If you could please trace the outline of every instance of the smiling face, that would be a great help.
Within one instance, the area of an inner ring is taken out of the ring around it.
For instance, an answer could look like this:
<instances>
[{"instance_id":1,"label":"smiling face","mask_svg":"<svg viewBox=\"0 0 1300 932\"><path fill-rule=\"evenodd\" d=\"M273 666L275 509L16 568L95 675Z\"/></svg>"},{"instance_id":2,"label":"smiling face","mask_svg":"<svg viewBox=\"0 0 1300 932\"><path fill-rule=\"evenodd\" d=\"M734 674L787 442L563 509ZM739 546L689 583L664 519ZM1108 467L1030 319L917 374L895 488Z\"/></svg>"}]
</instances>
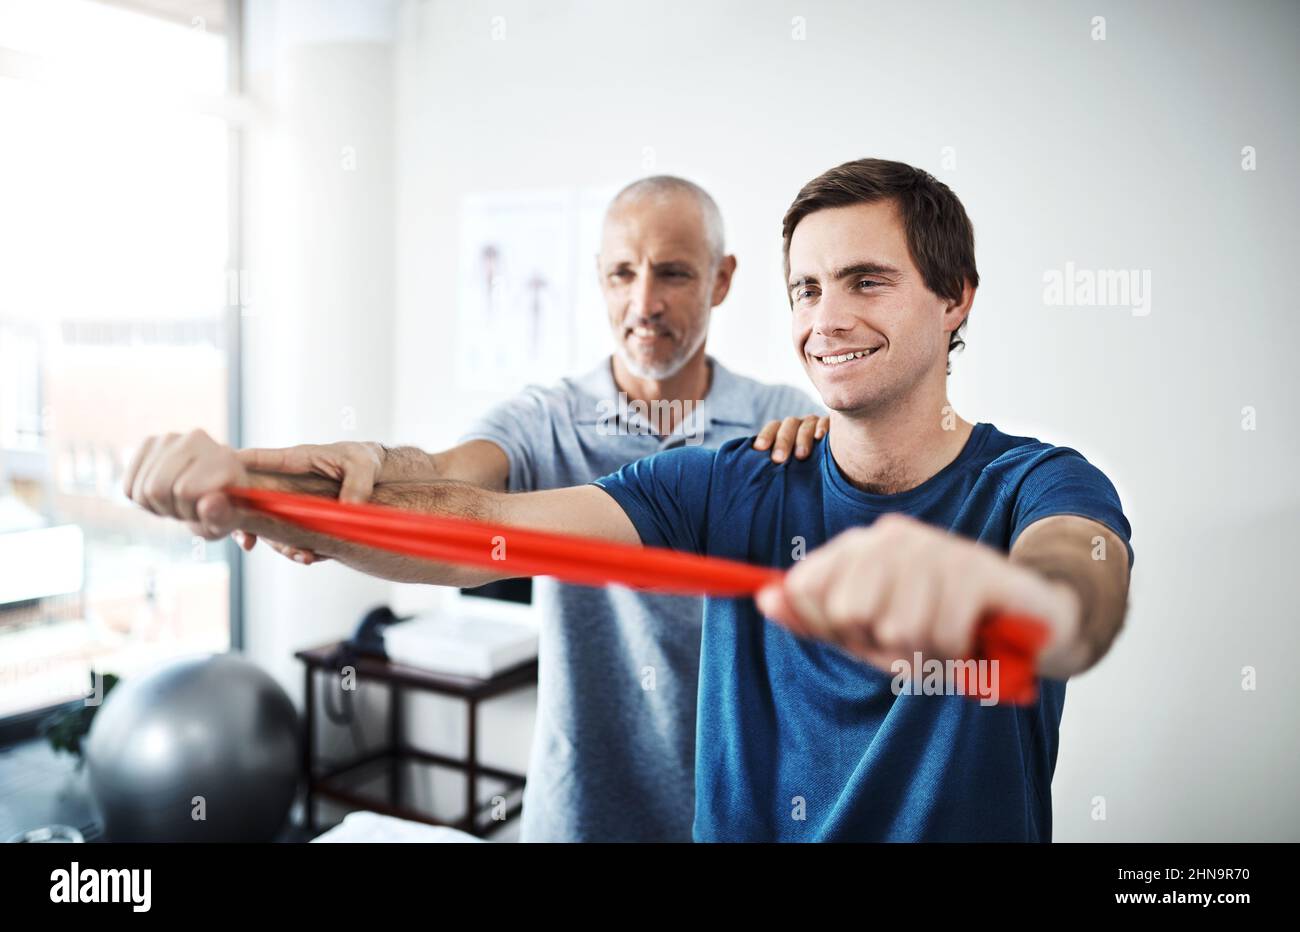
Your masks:
<instances>
[{"instance_id":1,"label":"smiling face","mask_svg":"<svg viewBox=\"0 0 1300 932\"><path fill-rule=\"evenodd\" d=\"M712 309L726 297L735 263L734 258L717 256L700 206L689 194L675 193L671 195L636 198L615 206L605 220L598 268L617 355L632 374L639 378L661 380L674 376L704 345Z\"/></svg>"},{"instance_id":2,"label":"smiling face","mask_svg":"<svg viewBox=\"0 0 1300 932\"><path fill-rule=\"evenodd\" d=\"M790 239L788 288L792 304L792 338L797 353L827 408L849 415L869 416L889 409L913 393L917 386L945 375L949 335L967 316L972 291L957 305L931 292L911 259L901 217L892 199L815 211L799 221Z\"/></svg>"}]
</instances>

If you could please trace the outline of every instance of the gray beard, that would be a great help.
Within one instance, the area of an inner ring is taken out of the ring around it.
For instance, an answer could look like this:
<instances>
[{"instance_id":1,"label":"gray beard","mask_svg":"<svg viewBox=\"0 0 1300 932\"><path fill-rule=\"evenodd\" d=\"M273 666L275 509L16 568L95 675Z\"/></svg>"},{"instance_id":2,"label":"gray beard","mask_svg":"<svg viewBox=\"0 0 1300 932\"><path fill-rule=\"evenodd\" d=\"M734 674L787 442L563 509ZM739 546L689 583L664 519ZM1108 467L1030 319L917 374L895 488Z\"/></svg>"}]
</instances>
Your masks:
<instances>
[{"instance_id":1,"label":"gray beard","mask_svg":"<svg viewBox=\"0 0 1300 932\"><path fill-rule=\"evenodd\" d=\"M707 322L691 339L678 354L666 363L656 366L645 366L633 359L624 342L620 340L617 345L617 353L630 373L635 377L641 379L659 381L671 378L677 374L704 344L707 336Z\"/></svg>"}]
</instances>

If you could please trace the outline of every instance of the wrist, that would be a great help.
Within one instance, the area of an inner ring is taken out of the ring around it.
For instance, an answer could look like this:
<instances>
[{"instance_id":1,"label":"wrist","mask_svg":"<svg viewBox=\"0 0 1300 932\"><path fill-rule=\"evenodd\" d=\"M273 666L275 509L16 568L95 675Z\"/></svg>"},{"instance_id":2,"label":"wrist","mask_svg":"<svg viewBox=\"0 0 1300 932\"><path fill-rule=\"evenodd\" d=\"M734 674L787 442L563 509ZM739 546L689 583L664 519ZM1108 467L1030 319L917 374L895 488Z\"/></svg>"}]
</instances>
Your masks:
<instances>
[{"instance_id":1,"label":"wrist","mask_svg":"<svg viewBox=\"0 0 1300 932\"><path fill-rule=\"evenodd\" d=\"M363 445L376 460L375 483L384 482L400 481L401 477L398 460L391 453L390 449L381 443L377 442L364 442Z\"/></svg>"},{"instance_id":2,"label":"wrist","mask_svg":"<svg viewBox=\"0 0 1300 932\"><path fill-rule=\"evenodd\" d=\"M292 493L314 495L337 499L341 483L336 480L316 475L296 475L266 472L248 472L247 481L242 484L252 488Z\"/></svg>"},{"instance_id":3,"label":"wrist","mask_svg":"<svg viewBox=\"0 0 1300 932\"><path fill-rule=\"evenodd\" d=\"M1058 609L1050 620L1053 631L1052 639L1039 657L1037 667L1040 675L1056 679L1064 679L1087 668L1089 664L1089 649L1087 641L1083 636L1086 607L1085 597L1073 580L1058 578L1048 579Z\"/></svg>"},{"instance_id":4,"label":"wrist","mask_svg":"<svg viewBox=\"0 0 1300 932\"><path fill-rule=\"evenodd\" d=\"M392 448L377 443L370 444L379 460L376 483L389 482L424 482L442 479L438 454L432 454L415 447L402 447Z\"/></svg>"}]
</instances>

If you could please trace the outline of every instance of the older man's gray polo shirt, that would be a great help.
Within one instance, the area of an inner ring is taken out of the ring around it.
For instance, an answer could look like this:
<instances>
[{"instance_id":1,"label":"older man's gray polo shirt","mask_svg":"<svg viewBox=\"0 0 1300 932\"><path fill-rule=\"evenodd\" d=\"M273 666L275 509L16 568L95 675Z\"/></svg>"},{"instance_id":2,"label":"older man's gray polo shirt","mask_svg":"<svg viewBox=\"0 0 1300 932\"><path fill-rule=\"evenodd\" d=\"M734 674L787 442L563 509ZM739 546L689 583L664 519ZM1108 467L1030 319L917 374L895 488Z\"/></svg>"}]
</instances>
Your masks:
<instances>
[{"instance_id":1,"label":"older man's gray polo shirt","mask_svg":"<svg viewBox=\"0 0 1300 932\"><path fill-rule=\"evenodd\" d=\"M644 594L620 587L588 588L538 578L533 593L540 610L540 664L537 719L524 799L522 839L528 841L690 841L694 809L694 749L702 600L695 598ZM785 385L767 385L733 373L711 358L712 380L707 399L692 408L672 435L656 436L655 411L643 411L620 399L608 360L586 375L547 387L531 386L488 412L461 440L483 439L497 444L510 459L509 490L528 491L583 485L637 459L690 442L715 447L732 438L753 435L768 420L823 411L806 393Z\"/></svg>"}]
</instances>

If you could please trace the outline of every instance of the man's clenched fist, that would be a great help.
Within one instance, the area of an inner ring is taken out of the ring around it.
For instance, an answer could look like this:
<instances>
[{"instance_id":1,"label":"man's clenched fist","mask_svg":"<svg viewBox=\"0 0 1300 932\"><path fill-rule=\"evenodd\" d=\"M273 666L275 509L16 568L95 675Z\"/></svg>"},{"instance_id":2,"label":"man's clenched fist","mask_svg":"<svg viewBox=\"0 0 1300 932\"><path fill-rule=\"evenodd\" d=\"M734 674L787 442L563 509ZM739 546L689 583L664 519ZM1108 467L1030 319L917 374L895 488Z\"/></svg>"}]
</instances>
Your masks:
<instances>
[{"instance_id":1,"label":"man's clenched fist","mask_svg":"<svg viewBox=\"0 0 1300 932\"><path fill-rule=\"evenodd\" d=\"M248 484L248 474L231 447L218 443L201 429L183 435L174 433L147 437L135 454L126 472L124 483L125 494L138 505L160 516L178 519L187 523L192 532L209 540L217 540L229 534L236 526L237 510L222 490L227 486Z\"/></svg>"},{"instance_id":2,"label":"man's clenched fist","mask_svg":"<svg viewBox=\"0 0 1300 932\"><path fill-rule=\"evenodd\" d=\"M845 531L795 565L781 581L761 590L756 601L762 613L800 635L828 641L886 671L895 659L911 657L915 651L937 659L963 659L971 656L977 625L986 612L1003 611L1040 618L1051 632L1043 657L1075 638L1081 621L1079 599L1071 588L1015 563L1000 552L903 515L883 515L872 526Z\"/></svg>"}]
</instances>

